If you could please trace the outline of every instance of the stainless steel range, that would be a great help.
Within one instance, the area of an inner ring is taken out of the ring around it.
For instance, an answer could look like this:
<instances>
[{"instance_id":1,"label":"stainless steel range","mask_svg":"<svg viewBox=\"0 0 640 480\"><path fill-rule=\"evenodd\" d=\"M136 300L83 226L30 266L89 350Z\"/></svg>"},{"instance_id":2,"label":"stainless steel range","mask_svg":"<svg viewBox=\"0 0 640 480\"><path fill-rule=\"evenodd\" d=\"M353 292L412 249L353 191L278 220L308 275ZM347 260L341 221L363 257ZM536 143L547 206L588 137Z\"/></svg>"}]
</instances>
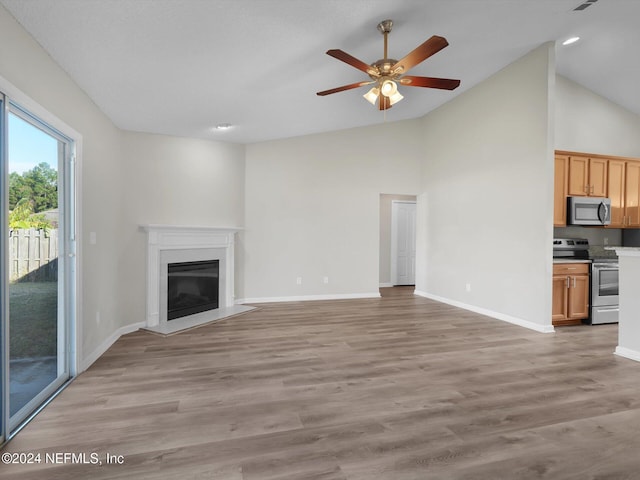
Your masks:
<instances>
[{"instance_id":1,"label":"stainless steel range","mask_svg":"<svg viewBox=\"0 0 640 480\"><path fill-rule=\"evenodd\" d=\"M587 239L575 238L554 238L553 243L553 258L556 259L572 260L579 259L585 260L589 259L589 243Z\"/></svg>"},{"instance_id":2,"label":"stainless steel range","mask_svg":"<svg viewBox=\"0 0 640 480\"><path fill-rule=\"evenodd\" d=\"M618 264L617 258L592 258L589 254L589 243L587 239L573 238L555 238L553 242L553 258L559 260L591 260L590 279L590 312L589 323L593 324L618 323L619 308L618 293L619 287Z\"/></svg>"},{"instance_id":3,"label":"stainless steel range","mask_svg":"<svg viewBox=\"0 0 640 480\"><path fill-rule=\"evenodd\" d=\"M619 314L619 269L617 259L596 259L592 261L591 272L591 311L590 318L591 324L617 323Z\"/></svg>"}]
</instances>

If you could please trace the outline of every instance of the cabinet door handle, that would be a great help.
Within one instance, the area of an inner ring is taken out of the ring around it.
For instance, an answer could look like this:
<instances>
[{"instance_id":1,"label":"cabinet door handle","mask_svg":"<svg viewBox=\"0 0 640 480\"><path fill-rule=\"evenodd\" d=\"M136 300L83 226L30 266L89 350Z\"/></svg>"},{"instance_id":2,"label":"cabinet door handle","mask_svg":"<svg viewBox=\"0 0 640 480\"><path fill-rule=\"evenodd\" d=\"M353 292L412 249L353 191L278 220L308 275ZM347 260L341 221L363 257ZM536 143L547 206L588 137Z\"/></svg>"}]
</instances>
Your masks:
<instances>
[{"instance_id":1,"label":"cabinet door handle","mask_svg":"<svg viewBox=\"0 0 640 480\"><path fill-rule=\"evenodd\" d=\"M569 289L570 287L570 277L567 276L566 279L566 288Z\"/></svg>"},{"instance_id":2,"label":"cabinet door handle","mask_svg":"<svg viewBox=\"0 0 640 480\"><path fill-rule=\"evenodd\" d=\"M587 195L589 192L589 185L587 184L584 189Z\"/></svg>"},{"instance_id":3,"label":"cabinet door handle","mask_svg":"<svg viewBox=\"0 0 640 480\"><path fill-rule=\"evenodd\" d=\"M594 192L594 187L592 184L590 187L590 193L593 194Z\"/></svg>"},{"instance_id":4,"label":"cabinet door handle","mask_svg":"<svg viewBox=\"0 0 640 480\"><path fill-rule=\"evenodd\" d=\"M576 277L573 277L573 287L575 290L576 286Z\"/></svg>"}]
</instances>

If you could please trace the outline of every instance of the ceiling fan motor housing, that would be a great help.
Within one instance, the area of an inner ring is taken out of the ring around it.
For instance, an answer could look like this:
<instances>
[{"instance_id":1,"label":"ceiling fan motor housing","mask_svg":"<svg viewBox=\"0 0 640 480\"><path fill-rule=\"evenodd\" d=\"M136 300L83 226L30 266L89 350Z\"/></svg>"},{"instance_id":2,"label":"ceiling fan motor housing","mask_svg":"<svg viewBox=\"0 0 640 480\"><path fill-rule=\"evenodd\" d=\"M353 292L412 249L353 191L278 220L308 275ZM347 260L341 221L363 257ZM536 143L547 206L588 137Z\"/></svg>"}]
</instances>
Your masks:
<instances>
[{"instance_id":1,"label":"ceiling fan motor housing","mask_svg":"<svg viewBox=\"0 0 640 480\"><path fill-rule=\"evenodd\" d=\"M396 77L400 73L392 72L392 68L397 62L397 60L387 58L378 60L370 65L377 70L378 74L368 74L373 80L377 80L381 76L389 76Z\"/></svg>"}]
</instances>

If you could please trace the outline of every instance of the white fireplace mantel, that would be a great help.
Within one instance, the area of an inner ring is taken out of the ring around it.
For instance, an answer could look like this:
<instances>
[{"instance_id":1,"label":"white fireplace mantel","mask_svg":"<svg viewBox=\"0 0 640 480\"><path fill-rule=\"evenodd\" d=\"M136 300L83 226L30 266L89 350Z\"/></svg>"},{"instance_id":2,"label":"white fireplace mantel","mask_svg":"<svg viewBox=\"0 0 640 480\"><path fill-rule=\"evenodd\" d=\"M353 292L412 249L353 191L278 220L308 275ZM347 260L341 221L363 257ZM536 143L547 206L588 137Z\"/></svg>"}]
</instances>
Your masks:
<instances>
[{"instance_id":1,"label":"white fireplace mantel","mask_svg":"<svg viewBox=\"0 0 640 480\"><path fill-rule=\"evenodd\" d=\"M220 277L219 308L215 318L220 318L238 313L234 304L234 252L235 234L243 229L236 227L214 227L163 225L142 225L141 229L147 233L147 292L146 327L151 330L166 331L166 315L160 310L163 299L161 288L166 271L166 257L178 255L183 251L185 255L198 256L200 251L203 257L214 257L220 259ZM176 320L169 322L174 327L178 325ZM206 316L200 324L208 321Z\"/></svg>"}]
</instances>

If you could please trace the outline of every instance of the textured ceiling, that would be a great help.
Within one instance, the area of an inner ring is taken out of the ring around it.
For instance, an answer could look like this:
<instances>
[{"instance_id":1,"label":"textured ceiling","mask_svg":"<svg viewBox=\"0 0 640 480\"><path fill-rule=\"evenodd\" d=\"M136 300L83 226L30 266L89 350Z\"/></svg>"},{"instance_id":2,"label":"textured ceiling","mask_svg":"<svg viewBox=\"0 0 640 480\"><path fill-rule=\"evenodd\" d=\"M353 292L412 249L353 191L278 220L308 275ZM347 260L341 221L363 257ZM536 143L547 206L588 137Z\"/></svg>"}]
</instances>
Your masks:
<instances>
[{"instance_id":1,"label":"textured ceiling","mask_svg":"<svg viewBox=\"0 0 640 480\"><path fill-rule=\"evenodd\" d=\"M640 115L640 55L636 52L640 43L640 0L600 0L580 12L573 10L588 0L159 0L0 0L0 1L118 127L128 130L247 143L419 117L463 92L541 44L579 35L583 40L569 47L557 47L558 72ZM388 17L395 22L389 38L389 57L400 58L432 35L445 36L451 45L411 70L411 74L462 79L462 85L453 92L430 89L401 87L405 99L385 113L380 112L362 98L366 87L321 98L315 92L366 79L365 74L323 53L330 48L340 48L369 64L382 57L383 39L375 25ZM224 132L212 130L219 123L231 123L235 127Z\"/></svg>"}]
</instances>

